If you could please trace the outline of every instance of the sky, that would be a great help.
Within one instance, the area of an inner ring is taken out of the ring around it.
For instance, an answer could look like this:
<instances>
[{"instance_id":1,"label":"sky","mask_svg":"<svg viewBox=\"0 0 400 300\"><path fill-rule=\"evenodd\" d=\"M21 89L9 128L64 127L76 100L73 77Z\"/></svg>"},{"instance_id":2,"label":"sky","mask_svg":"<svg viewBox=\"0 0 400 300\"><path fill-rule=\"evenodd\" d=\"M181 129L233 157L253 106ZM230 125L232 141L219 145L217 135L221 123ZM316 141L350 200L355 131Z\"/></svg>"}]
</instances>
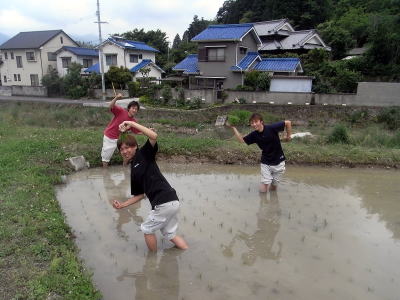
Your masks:
<instances>
[{"instance_id":1,"label":"sky","mask_svg":"<svg viewBox=\"0 0 400 300\"><path fill-rule=\"evenodd\" d=\"M177 33L182 37L183 32L187 29L195 14L200 18L213 19L225 0L99 0L101 20L108 24L102 24L102 34L103 40L115 33L123 33L134 29L155 30L159 29L167 34L168 38L171 43ZM97 0L91 0L12 0L0 0L0 35L11 37L22 31L52 30L61 29L75 39L98 44L98 27L96 23Z\"/></svg>"}]
</instances>

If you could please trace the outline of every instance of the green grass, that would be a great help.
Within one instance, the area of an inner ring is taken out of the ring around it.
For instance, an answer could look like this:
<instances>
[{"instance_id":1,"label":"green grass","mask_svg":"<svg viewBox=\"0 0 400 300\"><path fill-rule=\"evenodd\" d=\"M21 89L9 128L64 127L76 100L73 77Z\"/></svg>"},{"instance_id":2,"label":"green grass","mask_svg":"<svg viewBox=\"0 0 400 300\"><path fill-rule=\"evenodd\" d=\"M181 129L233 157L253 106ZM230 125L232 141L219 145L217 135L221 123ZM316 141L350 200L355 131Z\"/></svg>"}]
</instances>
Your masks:
<instances>
[{"instance_id":1,"label":"green grass","mask_svg":"<svg viewBox=\"0 0 400 300\"><path fill-rule=\"evenodd\" d=\"M111 118L106 109L86 108L79 106L36 104L0 104L0 110L0 294L6 299L45 299L50 295L60 296L64 299L99 299L100 295L91 282L90 275L79 260L70 230L66 224L61 210L55 196L54 185L60 183L61 175L68 174L71 170L64 159L83 154L92 166L101 166L100 155L103 128ZM314 138L298 140L282 144L289 163L341 165L353 166L362 165L400 166L399 132L384 129L383 125L370 123L360 128L348 128L349 144L327 143L327 138L334 126L318 126L299 128L293 127L294 131L310 131L318 136ZM224 163L259 163L260 151L256 145L249 146L237 143L233 138L226 140L219 139L211 134L207 137L204 133L215 131L211 121L202 132L183 135L163 132L163 124L156 128L159 135L160 154L168 156L179 155L196 159L204 159ZM121 158L115 154L111 163L121 163ZM138 136L139 143L144 144L145 136ZM242 133L251 130L247 127L239 129ZM187 120L187 128L196 120ZM181 121L180 126L184 126L186 121Z\"/></svg>"}]
</instances>

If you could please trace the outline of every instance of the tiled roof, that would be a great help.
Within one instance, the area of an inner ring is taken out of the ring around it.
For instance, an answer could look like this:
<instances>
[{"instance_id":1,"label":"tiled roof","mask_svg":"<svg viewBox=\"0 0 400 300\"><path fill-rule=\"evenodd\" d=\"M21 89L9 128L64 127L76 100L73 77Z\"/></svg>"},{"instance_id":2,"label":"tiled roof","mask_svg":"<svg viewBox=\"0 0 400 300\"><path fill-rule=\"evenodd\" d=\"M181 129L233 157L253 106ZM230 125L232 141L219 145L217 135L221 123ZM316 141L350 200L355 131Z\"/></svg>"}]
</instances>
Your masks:
<instances>
[{"instance_id":1,"label":"tiled roof","mask_svg":"<svg viewBox=\"0 0 400 300\"><path fill-rule=\"evenodd\" d=\"M131 72L137 72L141 69L152 63L153 62L149 59L143 59L140 63L130 69Z\"/></svg>"},{"instance_id":2,"label":"tiled roof","mask_svg":"<svg viewBox=\"0 0 400 300\"><path fill-rule=\"evenodd\" d=\"M159 52L158 50L142 42L129 40L119 38L115 38L109 37L104 43L109 41L123 48L138 50L154 52Z\"/></svg>"},{"instance_id":3,"label":"tiled roof","mask_svg":"<svg viewBox=\"0 0 400 300\"><path fill-rule=\"evenodd\" d=\"M164 71L158 66L149 59L143 59L140 63L130 69L130 71L134 73L137 72L143 68L149 65L151 65L158 69L162 72L164 73Z\"/></svg>"},{"instance_id":4,"label":"tiled roof","mask_svg":"<svg viewBox=\"0 0 400 300\"><path fill-rule=\"evenodd\" d=\"M268 58L266 59L261 59L263 60L256 65L255 65L253 69L256 70L263 71L284 72L294 72L299 64L300 64L300 59L298 58Z\"/></svg>"},{"instance_id":5,"label":"tiled roof","mask_svg":"<svg viewBox=\"0 0 400 300\"><path fill-rule=\"evenodd\" d=\"M244 71L248 69L255 60L261 60L260 56L259 56L258 52L248 52L246 56L241 60L237 66L232 66L231 69L233 71Z\"/></svg>"},{"instance_id":6,"label":"tiled roof","mask_svg":"<svg viewBox=\"0 0 400 300\"><path fill-rule=\"evenodd\" d=\"M211 25L200 33L191 39L191 41L205 41L226 40L239 40L254 27L252 24L228 24L226 25Z\"/></svg>"},{"instance_id":7,"label":"tiled roof","mask_svg":"<svg viewBox=\"0 0 400 300\"><path fill-rule=\"evenodd\" d=\"M289 32L289 36L280 41L276 41L276 40L268 42L264 42L258 51L287 50L298 49L302 48L307 49L320 48L324 48L329 51L331 48L326 46L315 30L305 30L299 31ZM317 44L306 43L315 36L321 43Z\"/></svg>"},{"instance_id":8,"label":"tiled roof","mask_svg":"<svg viewBox=\"0 0 400 300\"><path fill-rule=\"evenodd\" d=\"M291 29L293 29L290 24L289 24L287 19L278 19L280 20L275 20L252 23L258 35L263 36L269 35L273 34L281 29L285 24Z\"/></svg>"},{"instance_id":9,"label":"tiled roof","mask_svg":"<svg viewBox=\"0 0 400 300\"><path fill-rule=\"evenodd\" d=\"M173 67L172 70L177 71L185 71L182 73L187 74L197 74L199 73L198 64L198 55L196 54L190 54L183 60Z\"/></svg>"},{"instance_id":10,"label":"tiled roof","mask_svg":"<svg viewBox=\"0 0 400 300\"><path fill-rule=\"evenodd\" d=\"M58 52L62 50L66 50L71 52L77 55L78 56L98 56L98 50L96 49L85 48L75 47L65 46L56 52Z\"/></svg>"},{"instance_id":11,"label":"tiled roof","mask_svg":"<svg viewBox=\"0 0 400 300\"><path fill-rule=\"evenodd\" d=\"M84 72L91 73L100 73L99 63L97 63L88 68L84 70Z\"/></svg>"},{"instance_id":12,"label":"tiled roof","mask_svg":"<svg viewBox=\"0 0 400 300\"><path fill-rule=\"evenodd\" d=\"M49 30L45 31L41 31L21 32L16 35L1 45L0 49L35 49L39 48L51 39L57 35L64 32L61 30Z\"/></svg>"}]
</instances>

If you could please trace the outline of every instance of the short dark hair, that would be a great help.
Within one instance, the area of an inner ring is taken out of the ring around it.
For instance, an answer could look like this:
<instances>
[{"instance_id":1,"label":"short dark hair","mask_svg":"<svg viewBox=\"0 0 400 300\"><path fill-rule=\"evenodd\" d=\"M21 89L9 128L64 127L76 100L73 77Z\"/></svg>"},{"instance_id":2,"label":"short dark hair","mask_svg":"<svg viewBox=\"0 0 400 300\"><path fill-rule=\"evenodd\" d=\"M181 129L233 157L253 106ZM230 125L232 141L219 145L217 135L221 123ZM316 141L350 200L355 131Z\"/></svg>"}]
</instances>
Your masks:
<instances>
[{"instance_id":1,"label":"short dark hair","mask_svg":"<svg viewBox=\"0 0 400 300\"><path fill-rule=\"evenodd\" d=\"M124 144L130 147L138 146L138 145L137 141L133 134L129 133L122 133L119 138L117 142L117 147L119 151L123 143Z\"/></svg>"},{"instance_id":2,"label":"short dark hair","mask_svg":"<svg viewBox=\"0 0 400 300\"><path fill-rule=\"evenodd\" d=\"M254 121L252 120L256 121L258 120L263 122L263 118L261 114L257 113L254 113L250 116L249 121L249 122Z\"/></svg>"},{"instance_id":3,"label":"short dark hair","mask_svg":"<svg viewBox=\"0 0 400 300\"><path fill-rule=\"evenodd\" d=\"M127 107L127 108L129 111L130 107L135 106L137 107L137 111L139 111L140 107L139 103L136 101L134 100L130 102Z\"/></svg>"}]
</instances>

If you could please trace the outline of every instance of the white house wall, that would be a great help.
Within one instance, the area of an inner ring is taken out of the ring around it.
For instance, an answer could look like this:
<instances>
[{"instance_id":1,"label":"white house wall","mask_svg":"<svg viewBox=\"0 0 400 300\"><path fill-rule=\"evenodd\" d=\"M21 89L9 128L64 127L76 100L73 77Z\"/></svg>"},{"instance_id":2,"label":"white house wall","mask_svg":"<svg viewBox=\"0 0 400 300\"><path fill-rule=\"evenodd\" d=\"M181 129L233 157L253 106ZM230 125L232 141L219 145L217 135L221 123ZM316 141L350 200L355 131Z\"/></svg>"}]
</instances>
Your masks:
<instances>
[{"instance_id":1,"label":"white house wall","mask_svg":"<svg viewBox=\"0 0 400 300\"><path fill-rule=\"evenodd\" d=\"M104 71L106 72L108 71L110 66L106 66L106 55L112 54L116 54L117 56L117 65L118 67L122 66L127 68L130 69L135 66L139 63L144 59L151 59L154 63L155 61L155 53L153 52L133 50L128 49L124 50L124 49L113 44L107 43L102 47L104 64ZM130 61L129 54L142 54L142 59L138 59L138 63L131 63Z\"/></svg>"},{"instance_id":2,"label":"white house wall","mask_svg":"<svg viewBox=\"0 0 400 300\"><path fill-rule=\"evenodd\" d=\"M295 79L276 78L272 78L271 81L270 88L270 92L311 92L312 84L312 79L303 78Z\"/></svg>"},{"instance_id":3,"label":"white house wall","mask_svg":"<svg viewBox=\"0 0 400 300\"><path fill-rule=\"evenodd\" d=\"M49 66L56 68L58 63L55 61L48 61L48 52L55 52L63 46L77 46L65 33L60 33L44 45L39 49L9 49L1 51L4 63L0 66L1 80L3 85L6 86L18 85L25 86L31 86L31 80L30 75L38 74L39 84L40 86L43 75L47 74ZM34 52L35 56L35 61L27 61L26 56L26 52ZM16 56L22 56L22 68L17 68ZM20 75L21 81L14 81L14 74ZM4 52L7 52L8 59L5 59ZM11 59L11 52L14 52L14 59ZM63 44L61 44L60 36L63 36ZM4 76L7 76L7 82L4 81Z\"/></svg>"},{"instance_id":4,"label":"white house wall","mask_svg":"<svg viewBox=\"0 0 400 300\"><path fill-rule=\"evenodd\" d=\"M68 70L67 68L63 68L62 63L62 58L70 57L71 59L71 63L74 62L79 63L78 61L78 57L74 54L68 51L63 51L57 54L57 68L59 76L62 77L66 75Z\"/></svg>"}]
</instances>

